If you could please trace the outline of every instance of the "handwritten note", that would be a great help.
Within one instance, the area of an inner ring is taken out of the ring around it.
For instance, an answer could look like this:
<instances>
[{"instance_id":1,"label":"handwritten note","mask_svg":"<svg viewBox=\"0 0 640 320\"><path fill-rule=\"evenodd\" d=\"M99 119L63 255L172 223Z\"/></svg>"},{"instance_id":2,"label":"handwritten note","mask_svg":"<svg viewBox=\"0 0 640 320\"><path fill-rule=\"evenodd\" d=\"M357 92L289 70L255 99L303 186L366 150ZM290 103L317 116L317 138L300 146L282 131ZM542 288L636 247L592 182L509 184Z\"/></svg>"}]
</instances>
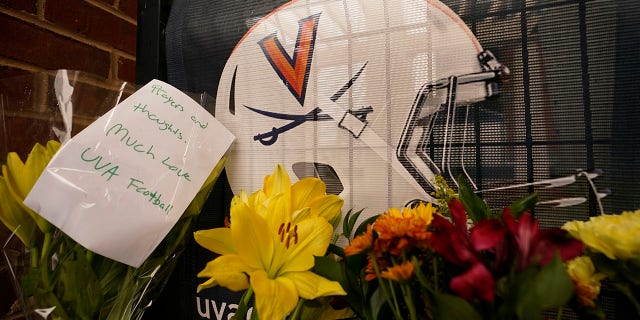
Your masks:
<instances>
[{"instance_id":1,"label":"handwritten note","mask_svg":"<svg viewBox=\"0 0 640 320\"><path fill-rule=\"evenodd\" d=\"M51 161L25 200L25 204L84 246L92 251L135 267L139 266L151 253L177 221L215 166L230 146L234 138L214 117L184 93L159 80L153 80L116 106L66 143Z\"/></svg>"}]
</instances>

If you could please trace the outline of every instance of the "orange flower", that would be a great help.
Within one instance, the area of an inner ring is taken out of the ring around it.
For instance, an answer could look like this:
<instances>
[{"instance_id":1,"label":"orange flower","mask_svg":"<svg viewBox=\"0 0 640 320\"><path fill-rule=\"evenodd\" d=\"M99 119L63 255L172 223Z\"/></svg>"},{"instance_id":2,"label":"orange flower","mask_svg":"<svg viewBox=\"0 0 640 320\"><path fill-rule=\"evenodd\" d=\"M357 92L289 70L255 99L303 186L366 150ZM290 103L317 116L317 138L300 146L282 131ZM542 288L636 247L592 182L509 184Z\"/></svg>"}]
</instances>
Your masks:
<instances>
[{"instance_id":1,"label":"orange flower","mask_svg":"<svg viewBox=\"0 0 640 320\"><path fill-rule=\"evenodd\" d=\"M368 255L367 258L368 263L365 269L365 270L366 275L364 280L369 281L377 279L377 277L373 263L371 259L371 255ZM384 270L390 266L390 264L387 259L381 258L376 258L376 262L378 266L378 270Z\"/></svg>"},{"instance_id":2,"label":"orange flower","mask_svg":"<svg viewBox=\"0 0 640 320\"><path fill-rule=\"evenodd\" d=\"M427 204L420 204L414 208L402 208L402 212L396 208L391 208L388 212L377 219L373 227L378 235L375 246L374 251L379 252L388 252L393 255L397 256L414 248L426 249L429 248L429 241L431 233L427 229L433 218L435 211L430 202Z\"/></svg>"},{"instance_id":3,"label":"orange flower","mask_svg":"<svg viewBox=\"0 0 640 320\"><path fill-rule=\"evenodd\" d=\"M347 256L359 254L364 252L372 247L373 243L373 235L372 228L371 224L367 224L367 231L363 234L356 237L352 240L350 245L349 245L344 248L344 252Z\"/></svg>"},{"instance_id":4,"label":"orange flower","mask_svg":"<svg viewBox=\"0 0 640 320\"><path fill-rule=\"evenodd\" d=\"M399 265L394 265L381 272L381 277L384 278L400 282L408 280L413 276L415 271L414 265L411 261L407 261Z\"/></svg>"}]
</instances>

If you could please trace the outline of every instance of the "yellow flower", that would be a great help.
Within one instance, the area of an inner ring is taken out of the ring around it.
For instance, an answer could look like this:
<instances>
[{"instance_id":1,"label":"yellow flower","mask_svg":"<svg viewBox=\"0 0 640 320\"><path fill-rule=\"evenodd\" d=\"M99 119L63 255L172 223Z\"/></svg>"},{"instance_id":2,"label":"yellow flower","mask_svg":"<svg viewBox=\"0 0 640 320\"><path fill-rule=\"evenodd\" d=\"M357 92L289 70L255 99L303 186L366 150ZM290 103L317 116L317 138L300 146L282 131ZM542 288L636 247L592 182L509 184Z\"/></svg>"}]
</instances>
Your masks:
<instances>
[{"instance_id":1,"label":"yellow flower","mask_svg":"<svg viewBox=\"0 0 640 320\"><path fill-rule=\"evenodd\" d=\"M329 245L333 230L323 213L323 205L316 202L316 198L324 199L335 202L333 198L324 198L316 195L319 189L317 185L306 183L299 185L308 187L312 190L305 190L300 187L287 187L288 177L279 166L273 176L265 178L265 188L249 196L245 192L234 198L231 209L231 227L199 231L194 234L196 240L201 246L222 255L207 264L197 277L209 278L198 286L198 291L207 288L219 285L235 291L251 288L255 294L255 304L259 317L263 319L283 319L296 305L299 298L312 299L323 296L347 294L337 282L328 280L310 271L314 265L314 256L324 255ZM303 207L306 202L309 206Z\"/></svg>"},{"instance_id":2,"label":"yellow flower","mask_svg":"<svg viewBox=\"0 0 640 320\"><path fill-rule=\"evenodd\" d=\"M574 283L576 295L580 303L589 307L595 307L594 299L598 297L600 290L601 282L606 276L604 273L596 273L594 265L590 258L586 256L580 256L568 262L566 266L568 274L572 279Z\"/></svg>"},{"instance_id":3,"label":"yellow flower","mask_svg":"<svg viewBox=\"0 0 640 320\"><path fill-rule=\"evenodd\" d=\"M15 200L10 194L4 178L0 176L0 221L21 240L26 247L33 247L33 246L38 235L35 222L31 217Z\"/></svg>"},{"instance_id":4,"label":"yellow flower","mask_svg":"<svg viewBox=\"0 0 640 320\"><path fill-rule=\"evenodd\" d=\"M43 171L55 153L60 148L60 143L56 141L49 141L46 146L36 143L24 163L15 152L10 152L7 156L7 161L6 165L2 165L2 176L0 176L0 219L4 225L17 235L26 246L30 247L37 236L35 225L43 232L49 232L53 230L53 226L46 220L22 203Z\"/></svg>"},{"instance_id":5,"label":"yellow flower","mask_svg":"<svg viewBox=\"0 0 640 320\"><path fill-rule=\"evenodd\" d=\"M566 230L575 238L579 239L590 249L596 252L602 253L611 259L627 259L636 256L640 253L640 225L640 210L633 212L624 212L618 215L603 215L595 217L591 217L589 221L571 221L566 223L562 228Z\"/></svg>"},{"instance_id":6,"label":"yellow flower","mask_svg":"<svg viewBox=\"0 0 640 320\"><path fill-rule=\"evenodd\" d=\"M433 219L434 214L436 214L436 210L430 202L428 203L420 203L414 207L411 208L407 207L403 207L401 211L396 208L390 208L387 214L393 217L402 218L416 218L422 220L424 224L429 225Z\"/></svg>"},{"instance_id":7,"label":"yellow flower","mask_svg":"<svg viewBox=\"0 0 640 320\"><path fill-rule=\"evenodd\" d=\"M293 223L306 218L320 216L325 218L334 228L340 220L343 201L338 195L326 194L326 186L322 180L313 177L303 178L291 186L289 175L281 165L278 164L272 175L265 176L263 189L256 191L249 196L243 190L232 199L232 206L243 203L256 212L263 216L267 216L267 207L271 205L277 205L280 210L284 210L291 213Z\"/></svg>"}]
</instances>

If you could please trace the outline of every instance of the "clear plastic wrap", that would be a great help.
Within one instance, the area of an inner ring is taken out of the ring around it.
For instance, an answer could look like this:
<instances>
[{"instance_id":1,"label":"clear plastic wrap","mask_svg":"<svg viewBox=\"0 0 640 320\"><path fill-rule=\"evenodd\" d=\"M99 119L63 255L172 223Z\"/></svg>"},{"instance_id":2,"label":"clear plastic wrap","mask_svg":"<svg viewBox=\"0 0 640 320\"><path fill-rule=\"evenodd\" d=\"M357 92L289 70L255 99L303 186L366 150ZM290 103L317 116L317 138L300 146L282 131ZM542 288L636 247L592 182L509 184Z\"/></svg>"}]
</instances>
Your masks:
<instances>
[{"instance_id":1,"label":"clear plastic wrap","mask_svg":"<svg viewBox=\"0 0 640 320\"><path fill-rule=\"evenodd\" d=\"M8 237L1 239L4 266L12 279L26 319L139 319L158 296L172 271L185 243L185 237L193 219L197 216L224 164L224 157L216 166L178 221L144 262L136 268L92 252L52 225L22 203L26 195L17 188L25 185L30 189L59 146L93 122L135 91L136 86L126 83L112 83L81 72L61 70L53 72L39 73L0 80L0 162L3 168L0 183L0 227ZM206 96L201 96L198 102L206 105Z\"/></svg>"}]
</instances>

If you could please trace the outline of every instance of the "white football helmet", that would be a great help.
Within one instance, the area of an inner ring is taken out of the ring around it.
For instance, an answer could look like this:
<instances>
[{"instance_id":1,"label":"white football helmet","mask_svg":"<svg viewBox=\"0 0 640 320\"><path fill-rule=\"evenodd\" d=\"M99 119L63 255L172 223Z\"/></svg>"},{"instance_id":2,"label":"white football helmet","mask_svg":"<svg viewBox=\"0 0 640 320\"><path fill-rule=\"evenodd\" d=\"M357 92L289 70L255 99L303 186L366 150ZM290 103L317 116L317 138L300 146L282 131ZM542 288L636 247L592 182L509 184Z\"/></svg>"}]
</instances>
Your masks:
<instances>
[{"instance_id":1,"label":"white football helmet","mask_svg":"<svg viewBox=\"0 0 640 320\"><path fill-rule=\"evenodd\" d=\"M478 41L462 20L448 7L436 0L348 0L307 0L290 2L258 21L236 46L224 69L217 94L215 116L237 136L228 154L227 175L234 194L241 189L251 192L262 187L264 176L271 173L277 164L283 164L293 179L316 175L325 181L329 193L339 194L345 201L345 208L364 209L370 215L381 213L390 207L402 207L416 200L430 200L434 175L441 174L441 166L433 162L427 150L432 133L430 129L437 114L451 118L453 106L473 104L497 93L497 78L508 71Z\"/></svg>"}]
</instances>

